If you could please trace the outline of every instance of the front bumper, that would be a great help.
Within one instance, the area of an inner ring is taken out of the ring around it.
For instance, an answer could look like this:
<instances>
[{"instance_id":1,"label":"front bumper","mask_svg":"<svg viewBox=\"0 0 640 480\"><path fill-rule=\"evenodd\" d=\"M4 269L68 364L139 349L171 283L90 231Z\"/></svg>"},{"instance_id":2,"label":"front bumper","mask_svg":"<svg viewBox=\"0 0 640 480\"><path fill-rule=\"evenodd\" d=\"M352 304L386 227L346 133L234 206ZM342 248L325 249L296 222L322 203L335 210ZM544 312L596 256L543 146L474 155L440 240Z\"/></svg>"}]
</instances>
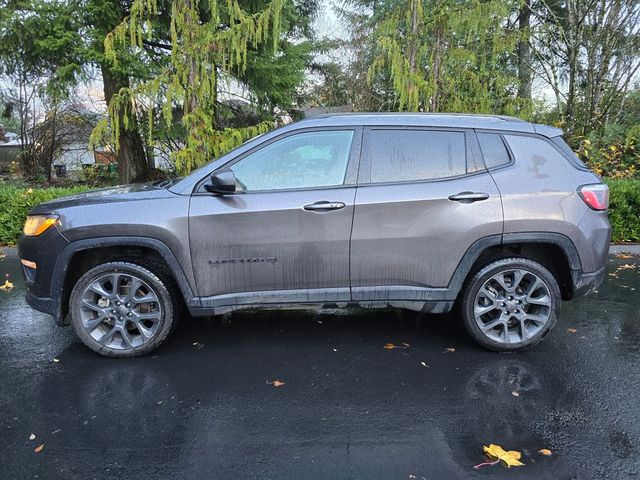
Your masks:
<instances>
[{"instance_id":1,"label":"front bumper","mask_svg":"<svg viewBox=\"0 0 640 480\"><path fill-rule=\"evenodd\" d=\"M26 301L34 309L53 316L57 324L64 325L64 316L60 307L60 292L53 292L52 285L56 262L60 253L68 243L56 228L51 228L38 237L27 237L21 236L18 243L19 258L37 264L35 269L22 265L22 271L26 287Z\"/></svg>"},{"instance_id":2,"label":"front bumper","mask_svg":"<svg viewBox=\"0 0 640 480\"><path fill-rule=\"evenodd\" d=\"M572 271L572 278L574 289L574 297L583 296L587 295L595 291L603 282L606 271L606 267L602 267L601 269L590 273L584 273L580 270L576 270Z\"/></svg>"}]
</instances>

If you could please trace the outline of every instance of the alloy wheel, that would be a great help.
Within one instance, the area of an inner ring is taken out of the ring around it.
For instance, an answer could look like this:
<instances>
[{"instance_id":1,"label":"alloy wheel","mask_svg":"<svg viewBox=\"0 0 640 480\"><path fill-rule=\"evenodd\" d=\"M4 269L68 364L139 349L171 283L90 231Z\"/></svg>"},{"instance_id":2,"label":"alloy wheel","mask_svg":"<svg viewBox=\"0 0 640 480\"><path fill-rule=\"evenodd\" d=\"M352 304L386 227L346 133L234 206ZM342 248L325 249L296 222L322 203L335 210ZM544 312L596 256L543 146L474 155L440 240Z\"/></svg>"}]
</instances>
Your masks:
<instances>
[{"instance_id":1,"label":"alloy wheel","mask_svg":"<svg viewBox=\"0 0 640 480\"><path fill-rule=\"evenodd\" d=\"M130 350L141 346L151 340L157 332L162 322L162 308L157 292L143 279L133 274L112 272L101 275L85 288L81 296L80 315L82 325L90 336L103 346L116 350Z\"/></svg>"},{"instance_id":2,"label":"alloy wheel","mask_svg":"<svg viewBox=\"0 0 640 480\"><path fill-rule=\"evenodd\" d=\"M537 275L526 269L510 269L498 272L485 281L475 296L474 305L474 312L475 322L485 336L494 341L504 344L513 344L524 342L537 335L545 326L550 319L552 312L552 297L548 285Z\"/></svg>"}]
</instances>

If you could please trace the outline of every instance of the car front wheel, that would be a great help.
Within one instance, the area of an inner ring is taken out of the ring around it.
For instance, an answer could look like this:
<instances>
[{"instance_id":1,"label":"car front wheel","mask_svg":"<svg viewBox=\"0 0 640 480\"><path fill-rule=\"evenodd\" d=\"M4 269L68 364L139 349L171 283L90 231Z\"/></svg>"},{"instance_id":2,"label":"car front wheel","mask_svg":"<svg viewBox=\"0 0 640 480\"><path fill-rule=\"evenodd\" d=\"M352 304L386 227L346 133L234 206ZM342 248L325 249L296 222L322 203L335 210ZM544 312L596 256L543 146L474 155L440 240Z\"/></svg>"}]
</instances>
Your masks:
<instances>
[{"instance_id":1,"label":"car front wheel","mask_svg":"<svg viewBox=\"0 0 640 480\"><path fill-rule=\"evenodd\" d=\"M175 321L176 306L168 286L154 273L148 269L136 264L125 262L111 262L96 266L88 271L76 282L70 297L71 324L79 337L86 346L98 353L112 357L130 357L143 355L155 349L165 341L171 331Z\"/></svg>"},{"instance_id":2,"label":"car front wheel","mask_svg":"<svg viewBox=\"0 0 640 480\"><path fill-rule=\"evenodd\" d=\"M510 352L528 349L538 343L552 330L558 319L560 304L560 293L557 281L545 267L536 262L522 258L508 258L495 261L478 271L467 283L462 295L462 308L465 327L474 339L483 347L496 351Z\"/></svg>"}]
</instances>

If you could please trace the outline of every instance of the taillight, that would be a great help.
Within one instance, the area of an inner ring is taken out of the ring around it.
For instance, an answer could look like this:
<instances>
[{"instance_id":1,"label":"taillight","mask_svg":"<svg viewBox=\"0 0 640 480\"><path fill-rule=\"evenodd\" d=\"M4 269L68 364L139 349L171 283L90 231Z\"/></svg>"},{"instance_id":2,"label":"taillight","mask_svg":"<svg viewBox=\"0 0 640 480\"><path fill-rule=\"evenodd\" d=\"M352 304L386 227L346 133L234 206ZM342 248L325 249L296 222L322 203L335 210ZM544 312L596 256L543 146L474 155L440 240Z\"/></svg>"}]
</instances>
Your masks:
<instances>
[{"instance_id":1,"label":"taillight","mask_svg":"<svg viewBox=\"0 0 640 480\"><path fill-rule=\"evenodd\" d=\"M578 189L578 193L582 199L591 209L600 211L608 209L609 197L609 190L606 184L591 184L582 186Z\"/></svg>"}]
</instances>

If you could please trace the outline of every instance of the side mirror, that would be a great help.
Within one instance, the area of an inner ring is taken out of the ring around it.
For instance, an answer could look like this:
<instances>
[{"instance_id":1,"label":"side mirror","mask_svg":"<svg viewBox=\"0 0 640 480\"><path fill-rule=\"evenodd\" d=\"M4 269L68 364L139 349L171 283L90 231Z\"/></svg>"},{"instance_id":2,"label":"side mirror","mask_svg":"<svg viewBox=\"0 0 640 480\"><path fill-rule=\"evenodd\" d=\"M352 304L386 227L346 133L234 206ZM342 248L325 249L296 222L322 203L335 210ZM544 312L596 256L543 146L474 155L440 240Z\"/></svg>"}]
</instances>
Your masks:
<instances>
[{"instance_id":1,"label":"side mirror","mask_svg":"<svg viewBox=\"0 0 640 480\"><path fill-rule=\"evenodd\" d=\"M236 192L236 181L234 173L231 169L221 169L212 173L210 177L210 182L204 185L205 190L212 193L223 195L228 194L232 194Z\"/></svg>"}]
</instances>

